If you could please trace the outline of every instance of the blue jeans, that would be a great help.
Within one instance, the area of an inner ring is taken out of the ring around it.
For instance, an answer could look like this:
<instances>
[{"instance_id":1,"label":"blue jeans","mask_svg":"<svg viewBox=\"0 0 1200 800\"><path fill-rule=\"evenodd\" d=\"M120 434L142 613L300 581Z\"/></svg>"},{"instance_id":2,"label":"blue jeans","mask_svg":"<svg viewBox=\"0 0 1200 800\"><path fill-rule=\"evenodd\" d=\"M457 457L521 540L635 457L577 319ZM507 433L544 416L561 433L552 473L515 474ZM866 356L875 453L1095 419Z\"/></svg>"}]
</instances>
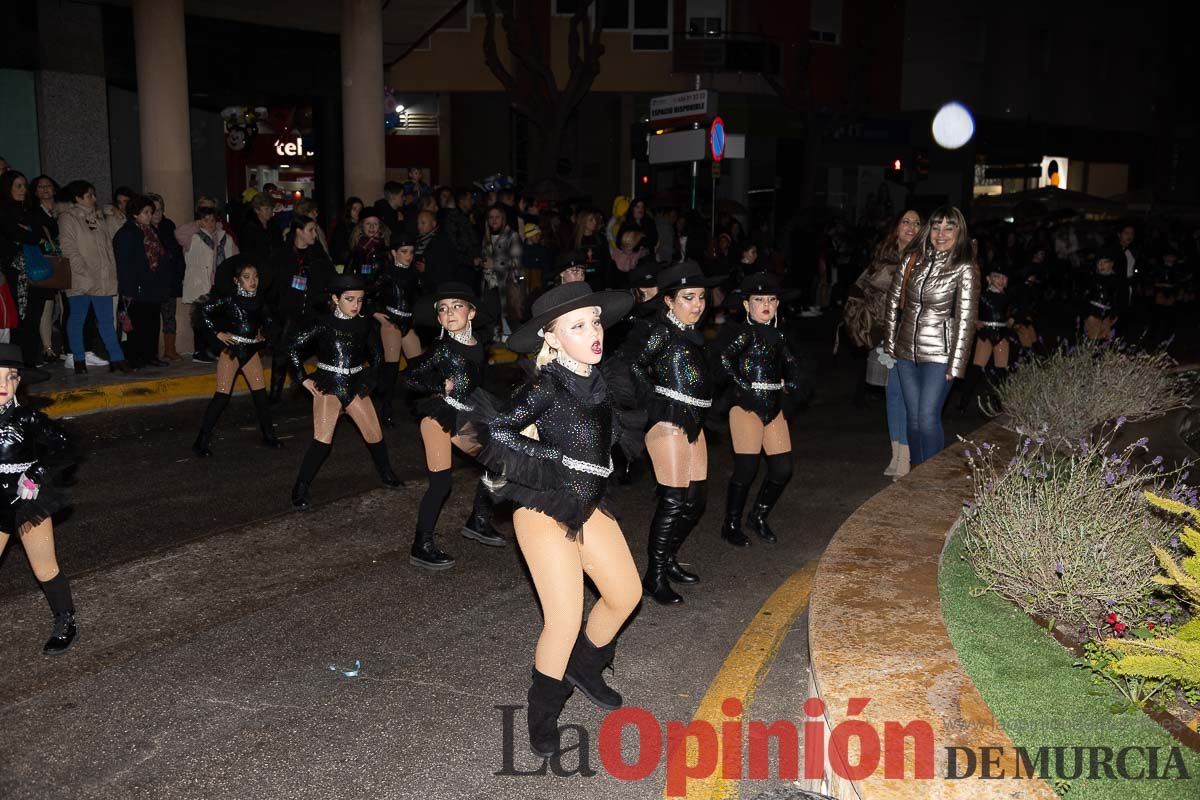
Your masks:
<instances>
[{"instance_id":1,"label":"blue jeans","mask_svg":"<svg viewBox=\"0 0 1200 800\"><path fill-rule=\"evenodd\" d=\"M888 377L885 391L886 401L886 415L890 441L906 446L909 444L907 428L907 417L905 400L895 367L888 369Z\"/></svg>"},{"instance_id":2,"label":"blue jeans","mask_svg":"<svg viewBox=\"0 0 1200 800\"><path fill-rule=\"evenodd\" d=\"M116 333L111 296L100 296L82 295L68 297L70 311L67 328L68 340L71 352L77 364L83 363L85 352L83 329L89 306L93 309L101 339L107 351L110 362L123 361L125 358Z\"/></svg>"},{"instance_id":3,"label":"blue jeans","mask_svg":"<svg viewBox=\"0 0 1200 800\"><path fill-rule=\"evenodd\" d=\"M932 362L919 364L911 361L898 360L894 369L898 377L907 413L907 430L910 449L910 463L915 466L931 458L944 448L944 433L941 420L942 409L953 384L953 380L946 380L947 364Z\"/></svg>"}]
</instances>

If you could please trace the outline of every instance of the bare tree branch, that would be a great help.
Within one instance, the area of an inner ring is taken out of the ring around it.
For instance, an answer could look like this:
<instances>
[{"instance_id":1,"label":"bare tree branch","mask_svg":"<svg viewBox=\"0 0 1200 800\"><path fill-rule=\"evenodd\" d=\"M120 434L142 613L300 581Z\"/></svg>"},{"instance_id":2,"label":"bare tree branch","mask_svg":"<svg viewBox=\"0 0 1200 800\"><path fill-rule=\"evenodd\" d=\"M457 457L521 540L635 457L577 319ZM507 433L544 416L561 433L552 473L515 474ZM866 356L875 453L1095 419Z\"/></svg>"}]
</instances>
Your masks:
<instances>
[{"instance_id":1,"label":"bare tree branch","mask_svg":"<svg viewBox=\"0 0 1200 800\"><path fill-rule=\"evenodd\" d=\"M492 0L482 0L486 21L483 42L485 64L501 83L509 96L510 103L518 112L530 117L535 116L534 105L522 90L514 76L508 70L500 59L495 39L495 8Z\"/></svg>"},{"instance_id":2,"label":"bare tree branch","mask_svg":"<svg viewBox=\"0 0 1200 800\"><path fill-rule=\"evenodd\" d=\"M599 73L599 60L605 51L602 41L603 25L601 17L602 6L597 2L595 25L593 29L587 10L595 0L584 0L571 20L568 41L571 73L562 95L568 108L573 109L590 90L592 84ZM580 30L582 27L583 53L579 54Z\"/></svg>"},{"instance_id":3,"label":"bare tree branch","mask_svg":"<svg viewBox=\"0 0 1200 800\"><path fill-rule=\"evenodd\" d=\"M500 0L503 14L503 25L508 41L508 50L516 60L534 75L540 78L543 98L548 103L557 103L560 94L555 77L551 69L549 56L540 45L535 48L533 34L533 22L535 10L531 2L523 3L525 27L520 25L515 12L513 0Z\"/></svg>"}]
</instances>

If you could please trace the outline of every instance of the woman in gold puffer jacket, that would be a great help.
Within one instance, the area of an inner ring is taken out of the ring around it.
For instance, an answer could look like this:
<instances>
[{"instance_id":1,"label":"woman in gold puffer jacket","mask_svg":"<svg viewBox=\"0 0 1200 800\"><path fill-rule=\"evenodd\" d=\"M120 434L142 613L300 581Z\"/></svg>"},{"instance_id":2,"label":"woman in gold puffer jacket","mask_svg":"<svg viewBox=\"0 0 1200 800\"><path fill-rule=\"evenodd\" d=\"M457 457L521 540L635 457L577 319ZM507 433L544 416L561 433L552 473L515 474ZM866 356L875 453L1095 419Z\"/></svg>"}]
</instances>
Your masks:
<instances>
[{"instance_id":1,"label":"woman in gold puffer jacket","mask_svg":"<svg viewBox=\"0 0 1200 800\"><path fill-rule=\"evenodd\" d=\"M965 220L958 208L944 205L933 212L905 253L903 261L892 282L887 301L885 352L896 360L896 371L905 400L911 463L914 467L941 451L945 444L940 414L955 378L964 377L971 353L981 282Z\"/></svg>"}]
</instances>

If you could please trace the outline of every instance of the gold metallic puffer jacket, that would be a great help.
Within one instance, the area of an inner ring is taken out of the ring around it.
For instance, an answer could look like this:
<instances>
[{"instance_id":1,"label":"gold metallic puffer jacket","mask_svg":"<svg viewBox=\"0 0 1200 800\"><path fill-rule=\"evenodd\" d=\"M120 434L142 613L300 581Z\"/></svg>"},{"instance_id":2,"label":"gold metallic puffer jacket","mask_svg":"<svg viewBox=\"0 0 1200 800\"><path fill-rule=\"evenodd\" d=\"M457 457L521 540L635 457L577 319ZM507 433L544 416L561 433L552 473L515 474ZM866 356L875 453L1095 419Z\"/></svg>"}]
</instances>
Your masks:
<instances>
[{"instance_id":1,"label":"gold metallic puffer jacket","mask_svg":"<svg viewBox=\"0 0 1200 800\"><path fill-rule=\"evenodd\" d=\"M899 308L907 261L897 269L888 293L884 350L894 358L922 363L934 362L947 364L947 374L960 378L965 376L971 354L981 286L980 272L977 266L969 262L951 264L947 253L930 253L914 266L909 274L903 309Z\"/></svg>"}]
</instances>

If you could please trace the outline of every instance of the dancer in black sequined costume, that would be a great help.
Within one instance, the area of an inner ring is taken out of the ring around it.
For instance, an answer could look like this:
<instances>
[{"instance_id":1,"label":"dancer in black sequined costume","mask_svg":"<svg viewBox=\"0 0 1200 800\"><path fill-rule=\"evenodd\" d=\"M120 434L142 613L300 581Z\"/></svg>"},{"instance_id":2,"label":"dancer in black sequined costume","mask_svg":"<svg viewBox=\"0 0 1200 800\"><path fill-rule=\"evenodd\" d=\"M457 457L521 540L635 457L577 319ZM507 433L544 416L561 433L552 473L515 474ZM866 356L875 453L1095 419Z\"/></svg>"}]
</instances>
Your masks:
<instances>
[{"instance_id":1,"label":"dancer in black sequined costume","mask_svg":"<svg viewBox=\"0 0 1200 800\"><path fill-rule=\"evenodd\" d=\"M508 345L523 353L541 347L534 376L517 390L507 411L497 412L484 397L473 396L475 425L485 446L479 457L492 472L499 474L497 493L515 503L514 526L520 549L530 569L545 619L535 653L532 685L528 693L528 719L531 749L541 757L553 756L559 749L558 717L573 685L602 709L620 707L622 696L606 685L601 672L612 660L617 633L641 599L637 567L607 501L608 479L613 471L610 449L617 442L635 452L640 448L641 424L615 410L613 379L600 373L605 327L620 319L632 307L632 296L623 292L592 292L586 283L576 282L549 289L533 305L533 318L509 338ZM592 580L600 594L583 629L584 575Z\"/></svg>"},{"instance_id":2,"label":"dancer in black sequined costume","mask_svg":"<svg viewBox=\"0 0 1200 800\"><path fill-rule=\"evenodd\" d=\"M54 617L53 633L42 649L45 655L59 655L69 648L78 634L69 580L60 571L56 558L52 515L69 505L66 496L52 485L53 474L70 464L71 443L65 431L46 415L18 402L17 389L20 384L40 381L49 378L44 371L25 367L21 347L10 344L0 344L0 555L14 533L19 537L36 578L44 591Z\"/></svg>"},{"instance_id":3,"label":"dancer in black sequined costume","mask_svg":"<svg viewBox=\"0 0 1200 800\"><path fill-rule=\"evenodd\" d=\"M663 311L645 328L645 336L630 337L620 355L628 363L639 397L639 404L647 413L646 448L655 469L658 503L651 525L648 548L649 562L643 580L644 590L657 602L667 605L684 602L671 587L670 582L695 584L699 577L681 568L677 559L681 546L700 519L706 505L707 485L707 450L703 430L706 413L713 401L713 386L703 336L696 327L706 308L708 287L719 285L725 276L705 276L696 262L686 261L661 270L657 280Z\"/></svg>"},{"instance_id":4,"label":"dancer in black sequined costume","mask_svg":"<svg viewBox=\"0 0 1200 800\"><path fill-rule=\"evenodd\" d=\"M415 244L412 238L402 232L392 243L389 257L392 263L380 270L368 284L369 311L377 323L384 356L375 393L378 416L385 427L391 427L396 383L399 375L401 354L410 362L422 353L421 343L413 327L413 316L419 291L419 277L413 266L415 255Z\"/></svg>"},{"instance_id":5,"label":"dancer in black sequined costume","mask_svg":"<svg viewBox=\"0 0 1200 800\"><path fill-rule=\"evenodd\" d=\"M304 512L311 509L309 489L313 479L329 453L337 423L343 413L352 419L362 435L383 485L396 489L401 483L390 467L387 449L374 407L368 398L382 359L382 351L375 336L370 335L371 322L361 315L364 293L363 282L355 276L339 276L330 283L331 312L309 323L288 344L287 351L294 379L313 395L314 433L292 491L293 507ZM304 365L305 355L310 351L315 352L317 367L313 373L307 373Z\"/></svg>"},{"instance_id":6,"label":"dancer in black sequined costume","mask_svg":"<svg viewBox=\"0 0 1200 800\"><path fill-rule=\"evenodd\" d=\"M734 394L728 416L734 453L734 469L729 483L722 537L733 546L746 547L751 543L742 531L742 516L761 456L765 454L768 471L747 521L752 531L767 543L776 543L777 537L767 523L767 518L792 476L792 446L785 408L787 400L798 392L800 380L799 365L778 327L778 313L782 292L778 279L767 273L759 272L746 277L738 288L747 321L733 328L720 348L720 364Z\"/></svg>"},{"instance_id":7,"label":"dancer in black sequined costume","mask_svg":"<svg viewBox=\"0 0 1200 800\"><path fill-rule=\"evenodd\" d=\"M219 352L216 368L216 389L203 417L199 433L191 449L197 457L211 457L210 438L218 420L229 404L231 394L239 372L243 375L250 390L264 445L278 450L283 445L276 436L270 413L260 352L268 345L265 335L272 325L269 312L259 292L259 275L255 265L246 262L238 268L234 276L235 293L231 295L214 292L208 301L198 307L202 328L213 341L213 350Z\"/></svg>"}]
</instances>

